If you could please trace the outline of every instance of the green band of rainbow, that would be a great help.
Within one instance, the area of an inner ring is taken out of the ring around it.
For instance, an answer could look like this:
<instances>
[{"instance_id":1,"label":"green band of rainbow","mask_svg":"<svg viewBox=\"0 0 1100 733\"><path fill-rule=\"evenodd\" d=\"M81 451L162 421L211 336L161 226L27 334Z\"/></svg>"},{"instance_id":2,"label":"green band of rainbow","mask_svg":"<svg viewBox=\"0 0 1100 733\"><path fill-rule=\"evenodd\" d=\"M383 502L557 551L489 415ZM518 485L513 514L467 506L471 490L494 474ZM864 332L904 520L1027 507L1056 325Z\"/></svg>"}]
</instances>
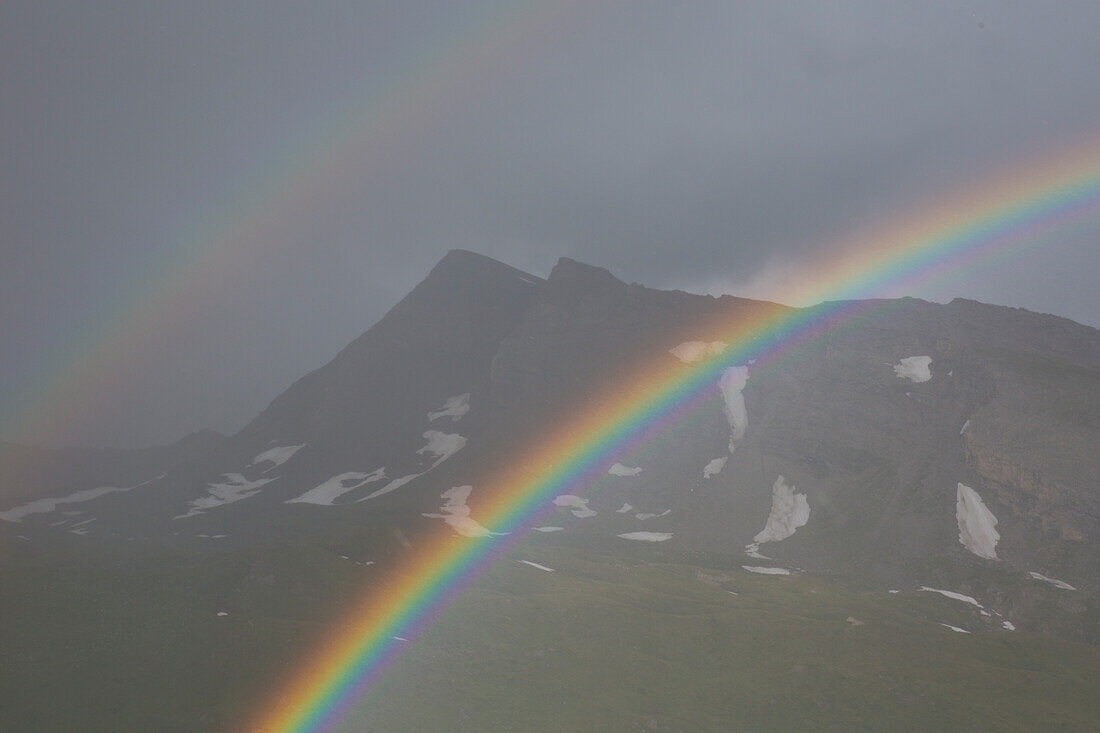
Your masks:
<instances>
[{"instance_id":1,"label":"green band of rainbow","mask_svg":"<svg viewBox=\"0 0 1100 733\"><path fill-rule=\"evenodd\" d=\"M442 606L536 521L554 495L578 492L609 464L659 432L713 393L715 381L725 368L755 359L754 370L766 368L769 362L883 302L837 300L859 296L864 298L948 271L1017 244L1035 243L1042 235L1076 221L1094 221L1100 209L1100 144L1092 143L1064 158L1025 168L904 221L859 240L832 261L818 264L795 297L812 301L831 301L814 308L798 309L762 304L729 323L716 325L705 337L730 344L722 354L686 368L664 353L639 369L604 402L578 411L507 462L508 466L477 485L479 520L494 531L514 533L506 538L456 538L445 532L425 542L383 583L371 586L324 643L267 706L252 729L267 731L316 731L333 727L399 651L397 636L414 637Z\"/></svg>"}]
</instances>

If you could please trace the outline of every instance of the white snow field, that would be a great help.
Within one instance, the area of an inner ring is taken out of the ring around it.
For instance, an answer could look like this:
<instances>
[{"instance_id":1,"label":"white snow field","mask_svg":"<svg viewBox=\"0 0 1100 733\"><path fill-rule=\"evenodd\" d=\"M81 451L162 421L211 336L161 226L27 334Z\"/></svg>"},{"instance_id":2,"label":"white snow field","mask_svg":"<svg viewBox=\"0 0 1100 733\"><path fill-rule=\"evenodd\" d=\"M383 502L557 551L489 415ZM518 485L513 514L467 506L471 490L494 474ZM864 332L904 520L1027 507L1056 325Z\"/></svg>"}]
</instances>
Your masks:
<instances>
[{"instance_id":1,"label":"white snow field","mask_svg":"<svg viewBox=\"0 0 1100 733\"><path fill-rule=\"evenodd\" d=\"M535 531L547 533L552 532L563 531L565 527L555 526L541 526L539 527L535 527L534 530Z\"/></svg>"},{"instance_id":2,"label":"white snow field","mask_svg":"<svg viewBox=\"0 0 1100 733\"><path fill-rule=\"evenodd\" d=\"M970 425L970 421L968 418L964 423L960 429L959 433L960 435L965 434Z\"/></svg>"},{"instance_id":3,"label":"white snow field","mask_svg":"<svg viewBox=\"0 0 1100 733\"><path fill-rule=\"evenodd\" d=\"M1002 627L1006 630L1011 631L1015 631L1016 627L1008 620L1004 620L1002 623Z\"/></svg>"},{"instance_id":4,"label":"white snow field","mask_svg":"<svg viewBox=\"0 0 1100 733\"><path fill-rule=\"evenodd\" d=\"M236 502L250 497L257 493L262 486L275 480L277 478L258 479L254 481L248 481L241 473L228 473L221 475L226 478L226 482L209 484L207 488L207 495L198 498L190 502L191 509L185 514L176 516L172 519L181 519L196 516L214 508Z\"/></svg>"},{"instance_id":5,"label":"white snow field","mask_svg":"<svg viewBox=\"0 0 1100 733\"><path fill-rule=\"evenodd\" d=\"M573 495L568 494L556 496L553 501L554 505L561 507L570 507L573 515L578 518L586 518L596 516L597 512L588 507L588 501L580 497Z\"/></svg>"},{"instance_id":6,"label":"white snow field","mask_svg":"<svg viewBox=\"0 0 1100 733\"><path fill-rule=\"evenodd\" d=\"M777 542L793 535L796 530L806 524L810 515L810 508L805 494L795 493L796 487L788 485L784 477L779 475L773 485L771 510L764 529L753 538L754 543Z\"/></svg>"},{"instance_id":7,"label":"white snow field","mask_svg":"<svg viewBox=\"0 0 1100 733\"><path fill-rule=\"evenodd\" d=\"M959 627L944 623L938 624L945 627L955 632L960 633L968 634L970 632L963 629Z\"/></svg>"},{"instance_id":8,"label":"white snow field","mask_svg":"<svg viewBox=\"0 0 1100 733\"><path fill-rule=\"evenodd\" d=\"M81 490L62 498L43 498L0 512L0 519L11 522L20 522L24 517L33 514L54 512L61 505L89 501L104 495L117 492L127 492L137 487L132 487L103 487Z\"/></svg>"},{"instance_id":9,"label":"white snow field","mask_svg":"<svg viewBox=\"0 0 1100 733\"><path fill-rule=\"evenodd\" d=\"M719 387L722 395L724 412L731 429L731 435L729 443L729 452L734 453L736 443L742 439L746 430L748 421L745 403L742 391L746 385L749 374L747 366L734 366L725 370L719 379Z\"/></svg>"},{"instance_id":10,"label":"white snow field","mask_svg":"<svg viewBox=\"0 0 1100 733\"><path fill-rule=\"evenodd\" d=\"M660 513L639 513L635 514L635 518L643 521L654 518L659 518L665 516L669 514L671 510L667 509Z\"/></svg>"},{"instance_id":11,"label":"white snow field","mask_svg":"<svg viewBox=\"0 0 1100 733\"><path fill-rule=\"evenodd\" d=\"M628 503L624 503L620 509L616 510L616 513L627 513L633 510L633 506Z\"/></svg>"},{"instance_id":12,"label":"white snow field","mask_svg":"<svg viewBox=\"0 0 1100 733\"><path fill-rule=\"evenodd\" d=\"M453 528L457 534L467 537L477 537L498 536L502 533L492 532L470 517L471 511L466 502L472 490L472 486L464 485L451 488L443 492L441 496L445 501L440 510L442 514L428 513L422 515L427 518L441 519Z\"/></svg>"},{"instance_id":13,"label":"white snow field","mask_svg":"<svg viewBox=\"0 0 1100 733\"><path fill-rule=\"evenodd\" d=\"M1042 574L1034 571L1029 571L1028 575L1033 579L1049 583L1060 589L1073 591L1077 590L1075 587L1065 582Z\"/></svg>"},{"instance_id":14,"label":"white snow field","mask_svg":"<svg viewBox=\"0 0 1100 733\"><path fill-rule=\"evenodd\" d=\"M759 574L774 575L790 575L791 571L786 568L774 567L752 566L743 565L742 568L746 571Z\"/></svg>"},{"instance_id":15,"label":"white snow field","mask_svg":"<svg viewBox=\"0 0 1100 733\"><path fill-rule=\"evenodd\" d=\"M728 460L728 456L723 456L725 457L715 458L707 463L703 470L703 476L705 479L719 474L725 466Z\"/></svg>"},{"instance_id":16,"label":"white snow field","mask_svg":"<svg viewBox=\"0 0 1100 733\"><path fill-rule=\"evenodd\" d=\"M429 442L416 453L420 455L427 455L436 460L428 470L436 467L442 462L456 453L465 446L467 439L461 435L444 433L440 431L430 430L421 435Z\"/></svg>"},{"instance_id":17,"label":"white snow field","mask_svg":"<svg viewBox=\"0 0 1100 733\"><path fill-rule=\"evenodd\" d=\"M722 341L707 342L699 341L689 341L680 344L668 351L683 363L691 363L699 361L708 356L720 354L727 348L728 344Z\"/></svg>"},{"instance_id":18,"label":"white snow field","mask_svg":"<svg viewBox=\"0 0 1100 733\"><path fill-rule=\"evenodd\" d=\"M524 564L547 572L555 572L554 569L537 563L525 560L517 560L518 563Z\"/></svg>"},{"instance_id":19,"label":"white snow field","mask_svg":"<svg viewBox=\"0 0 1100 733\"><path fill-rule=\"evenodd\" d=\"M252 465L258 467L260 463L271 462L273 465L265 469L265 473L272 470L286 462L298 451L307 444L296 445L270 448L254 457Z\"/></svg>"},{"instance_id":20,"label":"white snow field","mask_svg":"<svg viewBox=\"0 0 1100 733\"><path fill-rule=\"evenodd\" d=\"M456 422L469 412L470 407L469 403L470 393L464 393L448 398L439 410L427 413L427 418L429 422L433 422L437 419L444 417L450 417L452 422Z\"/></svg>"},{"instance_id":21,"label":"white snow field","mask_svg":"<svg viewBox=\"0 0 1100 733\"><path fill-rule=\"evenodd\" d=\"M672 533L636 531L617 535L620 538L637 541L656 542L661 542L666 541L672 537Z\"/></svg>"},{"instance_id":22,"label":"white snow field","mask_svg":"<svg viewBox=\"0 0 1100 733\"><path fill-rule=\"evenodd\" d=\"M999 534L994 527L999 521L985 505L978 493L968 486L958 482L956 511L960 543L974 554L985 559L996 560L996 545L1000 538Z\"/></svg>"},{"instance_id":23,"label":"white snow field","mask_svg":"<svg viewBox=\"0 0 1100 733\"><path fill-rule=\"evenodd\" d=\"M930 366L932 360L930 356L924 355L903 358L896 364L892 366L897 377L903 379L907 379L915 383L921 383L929 381L932 377Z\"/></svg>"},{"instance_id":24,"label":"white snow field","mask_svg":"<svg viewBox=\"0 0 1100 733\"><path fill-rule=\"evenodd\" d=\"M636 476L642 472L642 467L628 467L621 463L616 463L607 470L609 474L622 477L629 477Z\"/></svg>"},{"instance_id":25,"label":"white snow field","mask_svg":"<svg viewBox=\"0 0 1100 733\"><path fill-rule=\"evenodd\" d=\"M754 542L745 546L745 554L755 559L761 559L770 560L773 559L764 555L759 552L759 543Z\"/></svg>"},{"instance_id":26,"label":"white snow field","mask_svg":"<svg viewBox=\"0 0 1100 733\"><path fill-rule=\"evenodd\" d=\"M356 502L359 502L374 498L391 492L401 487L422 475L420 472L403 476L392 480L382 487L369 495L356 500Z\"/></svg>"},{"instance_id":27,"label":"white snow field","mask_svg":"<svg viewBox=\"0 0 1100 733\"><path fill-rule=\"evenodd\" d=\"M384 466L369 474L357 472L348 472L337 475L299 496L288 500L284 503L306 503L327 506L332 506L335 500L344 494L367 484L386 478Z\"/></svg>"},{"instance_id":28,"label":"white snow field","mask_svg":"<svg viewBox=\"0 0 1100 733\"><path fill-rule=\"evenodd\" d=\"M980 609L984 610L984 606L973 597L959 593L951 591L933 588L925 586L920 586L919 591L938 593L946 597L972 605Z\"/></svg>"},{"instance_id":29,"label":"white snow field","mask_svg":"<svg viewBox=\"0 0 1100 733\"><path fill-rule=\"evenodd\" d=\"M359 502L369 500L389 493L403 486L418 477L426 474L463 448L468 440L464 436L457 434L450 434L434 430L428 430L421 435L428 441L426 445L416 451L420 455L427 455L435 459L431 466L421 472L403 476L391 481L379 489L366 496L355 501Z\"/></svg>"}]
</instances>

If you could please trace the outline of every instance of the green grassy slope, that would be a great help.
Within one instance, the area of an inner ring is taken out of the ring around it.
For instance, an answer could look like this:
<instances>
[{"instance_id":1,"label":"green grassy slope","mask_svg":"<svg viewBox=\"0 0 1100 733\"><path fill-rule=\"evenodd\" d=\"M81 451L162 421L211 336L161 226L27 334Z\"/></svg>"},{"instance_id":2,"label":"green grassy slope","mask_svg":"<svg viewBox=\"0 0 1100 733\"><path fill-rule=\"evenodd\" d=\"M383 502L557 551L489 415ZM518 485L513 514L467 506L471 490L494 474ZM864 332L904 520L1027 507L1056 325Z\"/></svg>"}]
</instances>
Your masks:
<instances>
[{"instance_id":1,"label":"green grassy slope","mask_svg":"<svg viewBox=\"0 0 1100 733\"><path fill-rule=\"evenodd\" d=\"M1100 678L1100 655L1095 648L1038 635L1000 631L967 605L930 593L861 593L829 579L803 575L784 577L752 575L731 564L722 570L693 567L657 546L579 549L547 535L531 538L486 573L424 632L353 711L344 729L357 731L766 730L1084 730L1100 728L1095 680ZM57 551L3 564L0 612L0 728L7 730L232 730L293 670L326 622L377 570L345 559L325 540L256 550L183 555L150 548ZM552 574L514 561L520 557L555 568ZM975 629L974 634L953 633L939 622Z\"/></svg>"}]
</instances>

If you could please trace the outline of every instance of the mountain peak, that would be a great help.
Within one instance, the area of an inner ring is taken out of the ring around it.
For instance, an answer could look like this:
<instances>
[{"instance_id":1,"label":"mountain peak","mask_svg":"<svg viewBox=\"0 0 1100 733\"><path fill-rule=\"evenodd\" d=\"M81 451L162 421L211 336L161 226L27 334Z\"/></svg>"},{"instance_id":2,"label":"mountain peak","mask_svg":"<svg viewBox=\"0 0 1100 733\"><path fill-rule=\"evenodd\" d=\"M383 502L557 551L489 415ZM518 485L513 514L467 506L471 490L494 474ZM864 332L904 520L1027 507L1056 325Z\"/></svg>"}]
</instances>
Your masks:
<instances>
[{"instance_id":1,"label":"mountain peak","mask_svg":"<svg viewBox=\"0 0 1100 733\"><path fill-rule=\"evenodd\" d=\"M579 262L567 257L561 257L548 278L548 295L566 294L572 297L583 293L604 292L625 288L625 284L614 276L605 268Z\"/></svg>"},{"instance_id":2,"label":"mountain peak","mask_svg":"<svg viewBox=\"0 0 1100 733\"><path fill-rule=\"evenodd\" d=\"M462 249L451 249L442 257L429 274L425 281L439 280L441 276L457 276L462 279L473 277L518 277L532 283L542 283L543 279L482 254Z\"/></svg>"}]
</instances>

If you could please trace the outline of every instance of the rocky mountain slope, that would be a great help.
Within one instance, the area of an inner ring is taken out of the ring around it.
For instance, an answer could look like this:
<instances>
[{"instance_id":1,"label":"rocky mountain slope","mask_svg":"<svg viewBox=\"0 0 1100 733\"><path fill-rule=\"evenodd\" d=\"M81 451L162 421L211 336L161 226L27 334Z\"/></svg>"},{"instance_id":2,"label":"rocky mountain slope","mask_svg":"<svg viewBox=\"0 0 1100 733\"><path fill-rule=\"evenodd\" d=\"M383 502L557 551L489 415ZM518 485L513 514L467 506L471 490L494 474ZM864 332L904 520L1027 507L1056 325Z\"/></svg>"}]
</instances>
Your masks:
<instances>
[{"instance_id":1,"label":"rocky mountain slope","mask_svg":"<svg viewBox=\"0 0 1100 733\"><path fill-rule=\"evenodd\" d=\"M804 594L829 586L849 603L869 592L876 599L865 613L898 624L891 598L940 625L981 635L1027 634L1069 645L1093 659L1100 635L1100 332L1061 318L963 300L942 305L902 298L851 308L826 303L804 316L824 321L839 311L850 314L797 347L724 370L706 401L630 454L607 456L606 474L576 494L558 496L527 544L577 567L605 563L600 582L638 584L620 563L673 563L699 582L738 595L744 578L803 578ZM170 610L180 604L208 617L215 605L253 610L252 628L281 629L290 617L302 625L342 583L370 581L328 563L350 563L356 573L399 562L424 533L482 534L482 480L580 408L612 399L620 385L643 366L674 374L723 349L736 324L793 313L785 305L660 291L618 281L609 271L562 258L546 281L474 253L453 250L403 301L325 366L300 379L235 436L199 433L175 445L136 451L56 451L6 445L0 455L0 561L10 582L9 612L48 619L51 595L104 608L103 587ZM808 603L810 598L779 589L765 604ZM12 648L59 634L44 620L41 633L11 640ZM579 578L569 588L583 599L591 591ZM261 645L247 648L260 659L275 652ZM145 576L178 578L161 588ZM528 566L548 571L535 553Z\"/></svg>"},{"instance_id":2,"label":"rocky mountain slope","mask_svg":"<svg viewBox=\"0 0 1100 733\"><path fill-rule=\"evenodd\" d=\"M1064 598L1093 598L1100 575L1100 388L1100 333L1058 317L958 300L942 305L904 298L867 308L789 354L731 371L707 404L631 456L621 456L583 498L591 514L563 504L559 522L569 534L654 532L689 550L743 555L747 562L847 576L875 585L952 581L967 588L995 587L999 576L1055 578L1079 590ZM531 440L578 403L605 398L638 365L664 359L672 368L693 362L738 321L787 310L775 304L659 291L620 282L606 270L563 259L546 281L473 253L453 251L389 314L325 366L297 381L236 436L196 435L170 448L91 456L73 451L20 456L20 473L5 473L5 529L42 540L66 531L120 537L142 536L179 542L216 537L235 543L280 532L312 531L371 512L396 512L412 525L440 507L442 492L457 484L474 486L466 500L476 511L478 481L518 440ZM1039 582L1001 602L1019 613L1054 586ZM100 493L105 475L131 482ZM1095 616L1078 631L1094 637Z\"/></svg>"}]
</instances>

